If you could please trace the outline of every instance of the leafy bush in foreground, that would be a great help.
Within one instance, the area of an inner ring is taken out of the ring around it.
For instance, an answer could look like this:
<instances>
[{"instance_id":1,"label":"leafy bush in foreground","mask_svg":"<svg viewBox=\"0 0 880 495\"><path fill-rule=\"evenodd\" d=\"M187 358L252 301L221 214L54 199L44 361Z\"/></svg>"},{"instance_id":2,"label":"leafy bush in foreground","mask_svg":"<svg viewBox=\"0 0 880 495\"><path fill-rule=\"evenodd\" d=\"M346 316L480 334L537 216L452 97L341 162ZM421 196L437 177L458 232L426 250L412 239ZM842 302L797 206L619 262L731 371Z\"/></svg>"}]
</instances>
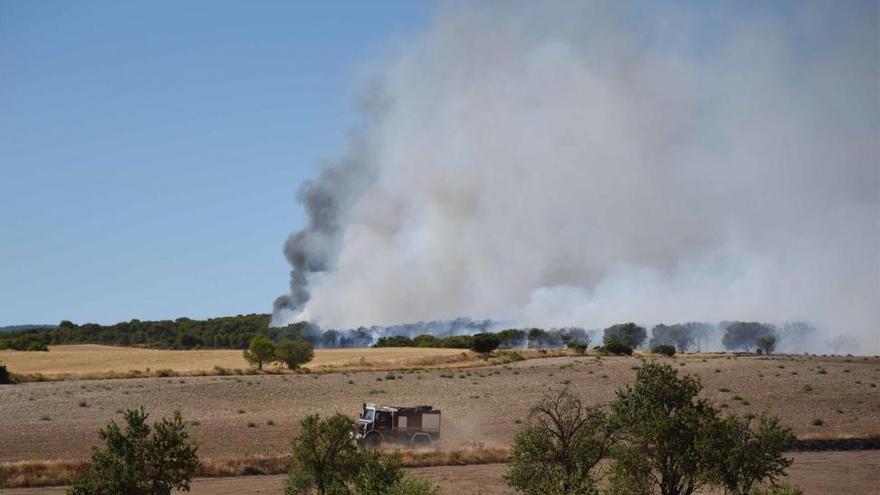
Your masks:
<instances>
[{"instance_id":1,"label":"leafy bush in foreground","mask_svg":"<svg viewBox=\"0 0 880 495\"><path fill-rule=\"evenodd\" d=\"M337 414L322 420L319 415L309 415L300 422L300 430L291 443L290 470L284 488L284 495L303 495L315 493L319 495L372 495L377 494L400 495L438 495L439 491L430 482L412 477L403 471L399 455L384 455L373 449L359 450L349 436L352 420L345 415Z\"/></svg>"},{"instance_id":2,"label":"leafy bush in foreground","mask_svg":"<svg viewBox=\"0 0 880 495\"><path fill-rule=\"evenodd\" d=\"M98 432L99 436L106 444L105 449L93 452L90 468L75 479L72 485L67 491L67 495L93 495L116 494L145 495L170 495L172 489L188 491L191 477L198 464L195 446L190 443L180 411L176 411L171 418L163 418L151 426L146 423L148 415L141 408L123 411L124 429L114 421Z\"/></svg>"},{"instance_id":3,"label":"leafy bush in foreground","mask_svg":"<svg viewBox=\"0 0 880 495\"><path fill-rule=\"evenodd\" d=\"M14 382L11 375L8 371L6 365L0 364L0 384L13 384Z\"/></svg>"},{"instance_id":4,"label":"leafy bush in foreground","mask_svg":"<svg viewBox=\"0 0 880 495\"><path fill-rule=\"evenodd\" d=\"M505 478L509 485L528 495L563 493L598 495L599 476L608 472L605 495L688 495L698 492L707 485L731 495L801 495L800 490L778 483L792 461L784 457L794 438L790 429L780 425L778 419L762 414L755 423L753 416L722 415L700 395L703 387L696 376L680 376L672 366L651 362L639 368L634 384L618 391L616 399L606 408L584 408L579 400L564 389L554 398L545 398L534 411L529 423L518 432L514 444L511 463ZM608 470L593 469L606 452L610 452L611 463Z\"/></svg>"}]
</instances>

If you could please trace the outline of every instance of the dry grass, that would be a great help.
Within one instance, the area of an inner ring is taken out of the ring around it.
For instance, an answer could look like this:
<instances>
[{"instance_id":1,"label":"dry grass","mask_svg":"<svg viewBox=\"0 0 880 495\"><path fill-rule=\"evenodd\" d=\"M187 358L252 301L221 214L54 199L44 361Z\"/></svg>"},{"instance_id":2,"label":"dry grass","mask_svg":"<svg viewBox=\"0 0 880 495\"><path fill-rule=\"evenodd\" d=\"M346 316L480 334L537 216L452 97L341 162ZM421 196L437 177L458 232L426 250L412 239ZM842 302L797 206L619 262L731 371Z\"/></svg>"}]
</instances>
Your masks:
<instances>
[{"instance_id":1,"label":"dry grass","mask_svg":"<svg viewBox=\"0 0 880 495\"><path fill-rule=\"evenodd\" d=\"M119 347L87 344L51 346L49 352L0 351L0 360L23 381L49 381L75 379L133 378L155 376L199 376L223 374L255 374L243 358L240 350L165 350ZM320 349L315 351L315 359L306 366L313 371L346 371L459 367L494 363L498 360L487 363L473 353L455 349L419 348L360 348L356 349ZM287 371L275 366L267 366L266 373L282 373Z\"/></svg>"},{"instance_id":2,"label":"dry grass","mask_svg":"<svg viewBox=\"0 0 880 495\"><path fill-rule=\"evenodd\" d=\"M0 463L0 488L13 488L62 485L69 484L76 474L86 469L87 463L62 460L50 461L25 461ZM288 455L280 454L258 454L243 456L226 456L201 460L194 477L225 477L278 474L286 473L288 466ZM460 449L444 450L431 449L419 450L400 450L402 464L407 467L450 466L507 462L509 455L509 448L474 446ZM394 450L385 450L390 453Z\"/></svg>"}]
</instances>

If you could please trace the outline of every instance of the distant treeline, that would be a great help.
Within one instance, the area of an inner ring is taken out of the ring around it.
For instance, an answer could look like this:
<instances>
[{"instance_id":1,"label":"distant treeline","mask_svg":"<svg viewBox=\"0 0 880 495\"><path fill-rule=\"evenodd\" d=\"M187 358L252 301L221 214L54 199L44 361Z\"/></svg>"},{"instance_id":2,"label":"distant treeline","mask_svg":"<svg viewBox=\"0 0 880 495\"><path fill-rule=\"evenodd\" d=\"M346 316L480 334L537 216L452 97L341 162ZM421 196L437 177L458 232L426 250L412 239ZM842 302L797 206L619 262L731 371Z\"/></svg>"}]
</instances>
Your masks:
<instances>
[{"instance_id":1,"label":"distant treeline","mask_svg":"<svg viewBox=\"0 0 880 495\"><path fill-rule=\"evenodd\" d=\"M499 323L491 320L473 320L466 318L381 327L377 326L343 330L321 330L318 326L304 322L281 327L270 327L271 314L251 314L200 320L181 318L174 320L147 321L133 320L112 325L102 325L91 323L78 324L65 320L56 327L34 328L0 333L0 349L43 350L50 345L75 344L98 344L170 349L214 348L245 349L254 336L265 336L276 342L285 338L306 340L315 348L410 346L425 347L470 348L473 333L496 333L503 348L550 348L577 345L584 346L605 344L612 340L626 343L633 348L653 348L659 345L673 345L678 351L705 350L714 343L729 350L748 350L756 348L756 341L760 336L773 335L777 340L797 344L816 329L805 323L791 323L779 326L756 322L722 322L718 324L696 322L668 325L656 325L650 331L634 323L617 324L601 330L587 330L575 327L547 329L533 328L519 329L515 328L501 329Z\"/></svg>"},{"instance_id":2,"label":"distant treeline","mask_svg":"<svg viewBox=\"0 0 880 495\"><path fill-rule=\"evenodd\" d=\"M293 335L299 336L305 333L305 323L279 328L270 328L269 323L271 316L267 314L252 314L199 320L180 318L175 320L141 321L136 319L111 325L101 325L93 323L76 324L66 320L61 322L57 328L44 328L5 332L0 335L0 348L26 350L41 346L68 344L99 344L171 349L214 348L246 349L251 338L259 335L266 336L274 340Z\"/></svg>"}]
</instances>

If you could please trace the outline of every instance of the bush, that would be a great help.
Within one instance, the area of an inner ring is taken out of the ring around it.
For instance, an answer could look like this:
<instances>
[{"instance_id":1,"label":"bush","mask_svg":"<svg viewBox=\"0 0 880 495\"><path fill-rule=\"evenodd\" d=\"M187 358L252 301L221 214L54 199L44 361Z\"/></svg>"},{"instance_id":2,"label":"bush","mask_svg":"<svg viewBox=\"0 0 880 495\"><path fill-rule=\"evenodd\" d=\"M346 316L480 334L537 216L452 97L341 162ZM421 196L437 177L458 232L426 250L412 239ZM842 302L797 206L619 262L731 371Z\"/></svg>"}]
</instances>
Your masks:
<instances>
[{"instance_id":1,"label":"bush","mask_svg":"<svg viewBox=\"0 0 880 495\"><path fill-rule=\"evenodd\" d=\"M250 339L249 348L243 352L244 359L253 366L255 365L258 369L262 369L263 364L275 360L275 347L271 340L263 336L257 336Z\"/></svg>"},{"instance_id":2,"label":"bush","mask_svg":"<svg viewBox=\"0 0 880 495\"><path fill-rule=\"evenodd\" d=\"M37 351L48 352L48 348L46 344L39 342L35 341L33 342L32 342L27 346L26 351Z\"/></svg>"},{"instance_id":3,"label":"bush","mask_svg":"<svg viewBox=\"0 0 880 495\"><path fill-rule=\"evenodd\" d=\"M472 341L472 336L464 335L457 336L453 336L447 337L440 339L440 347L445 348L470 349Z\"/></svg>"},{"instance_id":4,"label":"bush","mask_svg":"<svg viewBox=\"0 0 880 495\"><path fill-rule=\"evenodd\" d=\"M657 345L652 349L652 353L664 355L670 357L674 356L676 353L676 348L671 345Z\"/></svg>"},{"instance_id":5,"label":"bush","mask_svg":"<svg viewBox=\"0 0 880 495\"><path fill-rule=\"evenodd\" d=\"M300 430L291 443L290 470L284 488L285 495L303 495L315 493L319 495L341 494L358 495L388 494L397 495L438 495L437 489L429 482L412 478L402 470L399 454L385 455L373 449L359 450L351 440L350 435L352 420L344 415L337 414L324 420L317 415L306 416L300 423Z\"/></svg>"},{"instance_id":6,"label":"bush","mask_svg":"<svg viewBox=\"0 0 880 495\"><path fill-rule=\"evenodd\" d=\"M314 351L307 341L299 339L297 340L284 339L277 344L275 350L275 359L279 362L285 365L290 369L297 369L302 365L312 360L314 356Z\"/></svg>"},{"instance_id":7,"label":"bush","mask_svg":"<svg viewBox=\"0 0 880 495\"><path fill-rule=\"evenodd\" d=\"M588 346L584 344L577 342L571 341L567 343L567 347L574 350L577 354L581 355L585 354Z\"/></svg>"},{"instance_id":8,"label":"bush","mask_svg":"<svg viewBox=\"0 0 880 495\"><path fill-rule=\"evenodd\" d=\"M477 333L472 338L470 349L474 351L483 354L487 354L497 349L501 343L499 338L496 334L490 333Z\"/></svg>"},{"instance_id":9,"label":"bush","mask_svg":"<svg viewBox=\"0 0 880 495\"><path fill-rule=\"evenodd\" d=\"M605 343L605 344L601 349L603 352L616 355L632 355L633 351L633 348L625 343L617 340L611 339Z\"/></svg>"},{"instance_id":10,"label":"bush","mask_svg":"<svg viewBox=\"0 0 880 495\"><path fill-rule=\"evenodd\" d=\"M171 418L164 418L149 426L146 422L148 415L141 409L123 411L124 429L113 421L99 432L99 437L106 442L106 449L94 452L89 469L77 477L67 491L67 495L96 495L113 493L139 495L170 495L172 489L188 491L191 477L198 464L195 446L190 443L180 411L176 411Z\"/></svg>"},{"instance_id":11,"label":"bush","mask_svg":"<svg viewBox=\"0 0 880 495\"><path fill-rule=\"evenodd\" d=\"M383 337L379 338L373 347L413 347L414 345L413 340L406 336L396 335L398 336Z\"/></svg>"},{"instance_id":12,"label":"bush","mask_svg":"<svg viewBox=\"0 0 880 495\"><path fill-rule=\"evenodd\" d=\"M8 371L6 365L0 365L0 384L11 384L15 383L11 375Z\"/></svg>"},{"instance_id":13,"label":"bush","mask_svg":"<svg viewBox=\"0 0 880 495\"><path fill-rule=\"evenodd\" d=\"M440 340L436 337L432 335L423 334L415 337L412 341L413 346L426 348L436 347L440 347Z\"/></svg>"}]
</instances>

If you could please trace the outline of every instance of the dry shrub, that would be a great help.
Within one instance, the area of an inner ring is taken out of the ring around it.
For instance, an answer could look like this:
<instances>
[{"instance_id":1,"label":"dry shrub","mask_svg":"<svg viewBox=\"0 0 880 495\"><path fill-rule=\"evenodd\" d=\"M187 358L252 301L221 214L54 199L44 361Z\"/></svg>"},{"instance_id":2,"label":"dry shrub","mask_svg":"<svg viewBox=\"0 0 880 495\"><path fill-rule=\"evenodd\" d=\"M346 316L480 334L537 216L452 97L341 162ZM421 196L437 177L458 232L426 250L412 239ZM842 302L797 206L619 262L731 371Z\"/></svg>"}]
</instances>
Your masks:
<instances>
[{"instance_id":1,"label":"dry shrub","mask_svg":"<svg viewBox=\"0 0 880 495\"><path fill-rule=\"evenodd\" d=\"M84 461L72 461L57 460L53 461L20 461L0 463L0 488L13 488L58 485L67 484L74 476L86 470L88 463Z\"/></svg>"}]
</instances>

